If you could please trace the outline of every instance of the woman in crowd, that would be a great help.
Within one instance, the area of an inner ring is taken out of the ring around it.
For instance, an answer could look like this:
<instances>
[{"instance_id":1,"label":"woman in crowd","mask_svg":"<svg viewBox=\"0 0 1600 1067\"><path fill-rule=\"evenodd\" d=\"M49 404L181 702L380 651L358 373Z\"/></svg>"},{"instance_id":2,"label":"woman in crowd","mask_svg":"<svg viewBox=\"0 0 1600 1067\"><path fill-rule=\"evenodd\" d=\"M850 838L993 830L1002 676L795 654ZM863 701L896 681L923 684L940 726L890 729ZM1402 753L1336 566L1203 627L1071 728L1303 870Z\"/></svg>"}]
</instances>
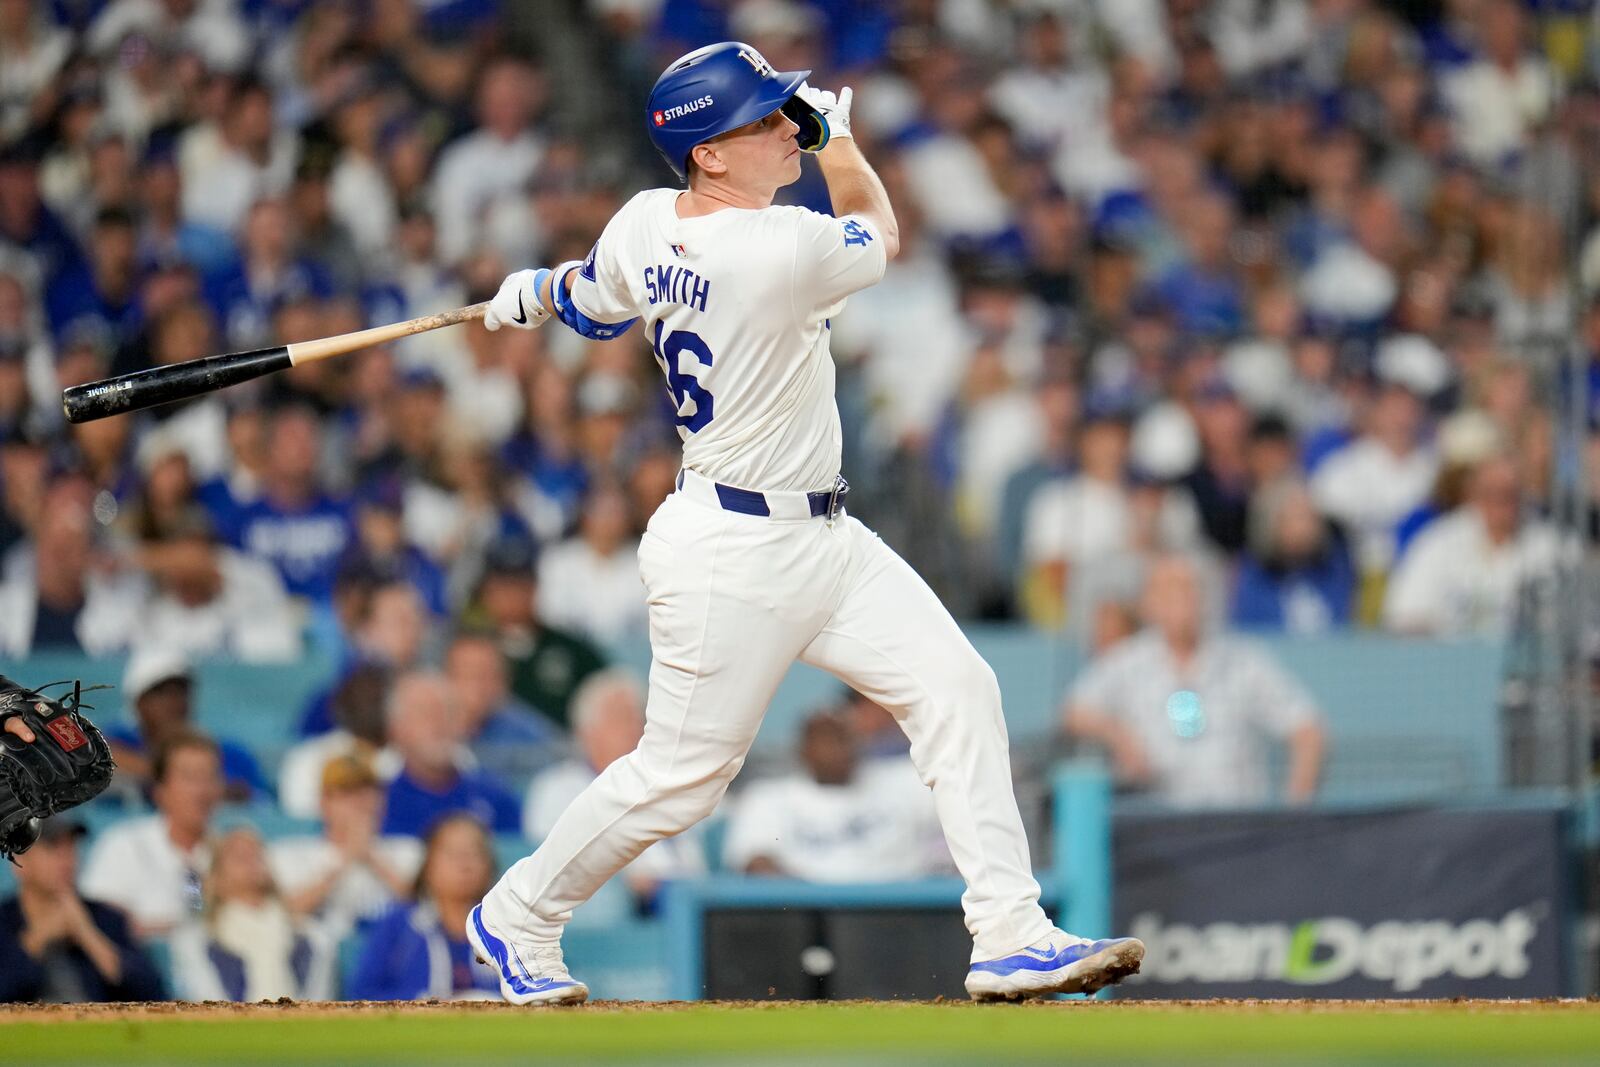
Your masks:
<instances>
[{"instance_id":1,"label":"woman in crowd","mask_svg":"<svg viewBox=\"0 0 1600 1067\"><path fill-rule=\"evenodd\" d=\"M279 895L270 875L263 841L253 828L238 828L227 833L218 843L204 888L205 906L198 921L178 930L171 941L174 978L180 998L191 1001L220 1000L251 1002L288 997L305 1000L326 1000L334 997L334 954L319 928L296 918Z\"/></svg>"},{"instance_id":2,"label":"woman in crowd","mask_svg":"<svg viewBox=\"0 0 1600 1067\"><path fill-rule=\"evenodd\" d=\"M1305 484L1295 479L1283 479L1259 489L1251 500L1248 549L1240 562L1233 599L1232 622L1240 628L1272 630L1299 634L1318 633L1349 624L1355 583L1354 571L1344 542L1318 512Z\"/></svg>"},{"instance_id":3,"label":"woman in crowd","mask_svg":"<svg viewBox=\"0 0 1600 1067\"><path fill-rule=\"evenodd\" d=\"M494 970L476 962L464 935L467 913L492 885L498 873L490 837L482 825L468 814L451 814L435 823L425 838L425 851L413 904L398 904L373 925L364 943L359 962L345 992L352 999L383 1000L492 998L499 994Z\"/></svg>"}]
</instances>

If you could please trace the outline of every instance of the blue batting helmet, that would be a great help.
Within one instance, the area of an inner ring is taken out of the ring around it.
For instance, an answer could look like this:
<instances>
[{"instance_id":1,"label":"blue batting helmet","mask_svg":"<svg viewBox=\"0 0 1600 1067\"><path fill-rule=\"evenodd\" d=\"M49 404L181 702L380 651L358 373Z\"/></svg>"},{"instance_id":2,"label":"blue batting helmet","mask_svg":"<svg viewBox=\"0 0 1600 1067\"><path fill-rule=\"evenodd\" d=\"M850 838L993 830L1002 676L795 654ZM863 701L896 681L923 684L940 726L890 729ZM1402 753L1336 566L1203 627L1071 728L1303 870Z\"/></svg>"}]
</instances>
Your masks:
<instances>
[{"instance_id":1,"label":"blue batting helmet","mask_svg":"<svg viewBox=\"0 0 1600 1067\"><path fill-rule=\"evenodd\" d=\"M781 108L802 128L796 144L812 152L820 149L827 139L827 124L817 112L794 95L811 71L777 72L755 47L739 42L722 42L692 51L669 65L654 85L647 104L647 129L653 144L680 178L685 177L689 155L696 145L760 119Z\"/></svg>"}]
</instances>

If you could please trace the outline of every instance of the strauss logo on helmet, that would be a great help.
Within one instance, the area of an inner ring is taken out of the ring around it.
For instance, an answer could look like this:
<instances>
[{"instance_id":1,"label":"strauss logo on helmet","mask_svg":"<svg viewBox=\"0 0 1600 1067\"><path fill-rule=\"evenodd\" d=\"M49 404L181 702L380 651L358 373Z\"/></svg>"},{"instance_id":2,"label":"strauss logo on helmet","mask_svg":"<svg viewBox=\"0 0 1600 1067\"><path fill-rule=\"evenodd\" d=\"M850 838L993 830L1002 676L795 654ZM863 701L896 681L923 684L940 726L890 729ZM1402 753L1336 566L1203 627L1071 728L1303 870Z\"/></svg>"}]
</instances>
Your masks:
<instances>
[{"instance_id":1,"label":"strauss logo on helmet","mask_svg":"<svg viewBox=\"0 0 1600 1067\"><path fill-rule=\"evenodd\" d=\"M654 111L653 120L656 126L662 126L667 122L695 112L710 106L714 103L714 98L708 94L701 97L673 107Z\"/></svg>"}]
</instances>

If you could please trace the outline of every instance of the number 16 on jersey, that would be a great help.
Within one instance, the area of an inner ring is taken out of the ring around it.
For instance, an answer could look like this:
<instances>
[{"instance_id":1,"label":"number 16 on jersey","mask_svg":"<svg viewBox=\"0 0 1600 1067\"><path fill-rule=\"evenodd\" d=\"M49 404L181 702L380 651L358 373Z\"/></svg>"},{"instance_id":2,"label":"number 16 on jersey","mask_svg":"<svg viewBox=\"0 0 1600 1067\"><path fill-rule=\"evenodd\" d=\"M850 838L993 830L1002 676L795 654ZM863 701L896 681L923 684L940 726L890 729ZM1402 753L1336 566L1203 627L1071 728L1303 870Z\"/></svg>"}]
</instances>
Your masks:
<instances>
[{"instance_id":1,"label":"number 16 on jersey","mask_svg":"<svg viewBox=\"0 0 1600 1067\"><path fill-rule=\"evenodd\" d=\"M712 366L713 355L701 337L692 331L674 330L663 337L664 322L659 320L655 323L653 344L655 357L663 369L676 411L675 424L691 434L703 429L713 419L713 397L700 383L692 372L683 370L679 357L685 352L693 354L699 365ZM686 408L692 401L693 411L686 414Z\"/></svg>"}]
</instances>

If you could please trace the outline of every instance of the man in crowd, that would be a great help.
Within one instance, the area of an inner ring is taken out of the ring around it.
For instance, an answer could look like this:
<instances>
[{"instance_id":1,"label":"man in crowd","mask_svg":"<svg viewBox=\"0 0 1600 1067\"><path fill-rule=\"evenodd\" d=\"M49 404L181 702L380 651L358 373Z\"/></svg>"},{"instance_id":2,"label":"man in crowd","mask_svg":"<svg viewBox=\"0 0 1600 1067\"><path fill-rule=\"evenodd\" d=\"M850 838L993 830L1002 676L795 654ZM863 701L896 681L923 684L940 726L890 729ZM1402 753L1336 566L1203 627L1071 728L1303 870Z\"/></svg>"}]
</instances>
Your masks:
<instances>
[{"instance_id":1,"label":"man in crowd","mask_svg":"<svg viewBox=\"0 0 1600 1067\"><path fill-rule=\"evenodd\" d=\"M1384 624L1399 632L1440 637L1502 636L1512 628L1520 595L1531 582L1554 575L1558 553L1557 537L1547 525L1523 513L1523 483L1514 459L1496 455L1480 463L1472 473L1466 502L1424 528L1399 562L1389 582L1384 609Z\"/></svg>"},{"instance_id":2,"label":"man in crowd","mask_svg":"<svg viewBox=\"0 0 1600 1067\"><path fill-rule=\"evenodd\" d=\"M158 969L135 941L126 916L115 907L80 896L75 887L78 859L78 841L86 832L84 826L69 815L58 815L41 823L39 840L16 860L17 895L0 903L0 1002L36 1001L57 1002L140 1001L167 999Z\"/></svg>"},{"instance_id":3,"label":"man in crowd","mask_svg":"<svg viewBox=\"0 0 1600 1067\"><path fill-rule=\"evenodd\" d=\"M1069 735L1105 747L1119 780L1172 804L1189 807L1245 805L1264 802L1272 795L1264 737L1288 746L1288 778L1282 795L1291 803L1304 803L1314 795L1322 766L1324 735L1317 708L1307 692L1254 645L1228 636L1207 634L1199 573L1194 563L1181 555L1159 557L1148 571L1142 604L1145 631L1121 641L1085 669L1068 696L1065 722Z\"/></svg>"},{"instance_id":4,"label":"man in crowd","mask_svg":"<svg viewBox=\"0 0 1600 1067\"><path fill-rule=\"evenodd\" d=\"M145 939L162 937L199 910L202 902L200 880L210 865L212 817L223 796L221 758L217 744L206 735L182 731L168 738L152 763L152 799L157 812L111 825L99 835L90 853L81 882L83 895L120 907L132 921L135 932Z\"/></svg>"},{"instance_id":5,"label":"man in crowd","mask_svg":"<svg viewBox=\"0 0 1600 1067\"><path fill-rule=\"evenodd\" d=\"M834 711L814 713L803 725L799 755L804 770L776 779L753 783L735 801L724 848L724 865L750 874L775 875L820 882L893 881L949 872L954 869L943 841L932 796L908 758L883 758L863 763L859 757L857 739L848 721Z\"/></svg>"},{"instance_id":6,"label":"man in crowd","mask_svg":"<svg viewBox=\"0 0 1600 1067\"><path fill-rule=\"evenodd\" d=\"M105 574L89 565L95 550L95 525L91 509L93 490L86 477L67 473L51 482L45 489L30 537L14 549L0 578L0 652L13 657L27 656L35 648L104 654L125 647L135 631L142 599L136 574Z\"/></svg>"},{"instance_id":7,"label":"man in crowd","mask_svg":"<svg viewBox=\"0 0 1600 1067\"><path fill-rule=\"evenodd\" d=\"M637 747L644 730L644 693L636 680L624 670L613 668L589 676L574 695L572 729L577 755L542 771L531 783L523 806L523 832L531 841L542 841L569 803L608 766ZM706 866L698 835L692 832L652 843L620 874L641 907L650 906L662 881L705 873Z\"/></svg>"},{"instance_id":8,"label":"man in crowd","mask_svg":"<svg viewBox=\"0 0 1600 1067\"><path fill-rule=\"evenodd\" d=\"M461 735L461 722L446 680L438 674L419 671L401 675L392 686L386 710L389 744L399 755L402 767L389 784L382 832L422 836L437 819L450 812L465 811L496 832L513 833L520 827L517 800L496 781L480 771L460 769L454 754Z\"/></svg>"},{"instance_id":9,"label":"man in crowd","mask_svg":"<svg viewBox=\"0 0 1600 1067\"><path fill-rule=\"evenodd\" d=\"M113 724L104 731L117 764L117 783L143 790L151 783L151 751L159 750L167 738L191 728L195 674L187 657L178 651L157 645L141 646L130 657L123 676L122 691L134 721ZM246 801L269 794L268 788L257 761L248 748L233 741L218 739L227 800Z\"/></svg>"},{"instance_id":10,"label":"man in crowd","mask_svg":"<svg viewBox=\"0 0 1600 1067\"><path fill-rule=\"evenodd\" d=\"M523 783L538 769L550 764L565 747L565 740L558 726L510 693L508 668L505 659L492 635L464 630L453 638L445 654L444 670L461 719L463 739L481 768L506 782Z\"/></svg>"},{"instance_id":11,"label":"man in crowd","mask_svg":"<svg viewBox=\"0 0 1600 1067\"><path fill-rule=\"evenodd\" d=\"M322 770L320 808L322 834L281 839L270 844L269 859L274 879L292 911L316 916L331 936L344 936L377 917L393 903L409 899L422 856L421 843L414 837L379 834L384 812L384 788L369 759L350 754L329 761Z\"/></svg>"},{"instance_id":12,"label":"man in crowd","mask_svg":"<svg viewBox=\"0 0 1600 1067\"><path fill-rule=\"evenodd\" d=\"M511 686L516 695L563 726L568 723L572 696L585 678L607 665L603 654L580 636L546 624L537 612L536 551L530 540L510 535L497 540L487 552L485 573L479 584L477 602L487 625L491 627L511 667Z\"/></svg>"}]
</instances>

